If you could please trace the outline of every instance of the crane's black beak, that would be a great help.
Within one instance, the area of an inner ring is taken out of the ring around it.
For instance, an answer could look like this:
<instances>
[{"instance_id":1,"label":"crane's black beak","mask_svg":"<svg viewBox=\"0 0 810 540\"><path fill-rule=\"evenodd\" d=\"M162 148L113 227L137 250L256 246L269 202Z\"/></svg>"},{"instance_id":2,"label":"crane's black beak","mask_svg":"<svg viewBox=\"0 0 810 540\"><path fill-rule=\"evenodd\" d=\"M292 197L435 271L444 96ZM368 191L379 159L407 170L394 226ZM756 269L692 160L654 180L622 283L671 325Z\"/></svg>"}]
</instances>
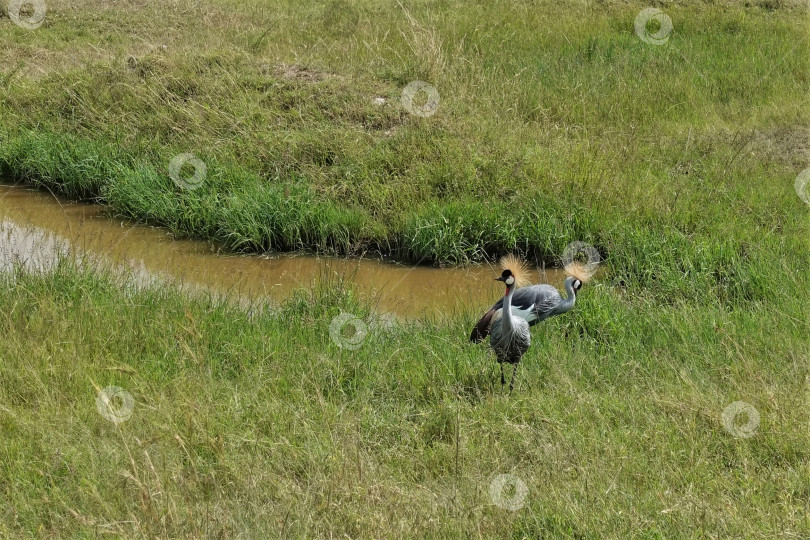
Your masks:
<instances>
[{"instance_id":1,"label":"crane's black beak","mask_svg":"<svg viewBox=\"0 0 810 540\"><path fill-rule=\"evenodd\" d=\"M505 281L505 277L504 279L502 276L500 277L495 278L496 281L499 281L504 282Z\"/></svg>"}]
</instances>

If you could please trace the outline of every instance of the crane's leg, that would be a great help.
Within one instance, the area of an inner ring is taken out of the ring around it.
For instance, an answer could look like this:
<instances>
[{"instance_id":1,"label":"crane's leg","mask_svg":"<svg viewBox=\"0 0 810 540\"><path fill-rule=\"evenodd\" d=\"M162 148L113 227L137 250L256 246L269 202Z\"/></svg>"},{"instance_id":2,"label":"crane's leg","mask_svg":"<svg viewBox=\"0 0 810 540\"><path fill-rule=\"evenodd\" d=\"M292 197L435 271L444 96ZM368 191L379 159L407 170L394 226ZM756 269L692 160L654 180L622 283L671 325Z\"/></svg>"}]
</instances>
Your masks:
<instances>
[{"instance_id":1,"label":"crane's leg","mask_svg":"<svg viewBox=\"0 0 810 540\"><path fill-rule=\"evenodd\" d=\"M499 362L501 374L501 381L502 389L504 388L505 382L504 376L503 363L501 362L500 364Z\"/></svg>"},{"instance_id":2,"label":"crane's leg","mask_svg":"<svg viewBox=\"0 0 810 540\"><path fill-rule=\"evenodd\" d=\"M509 388L510 394L512 393L515 376L516 371L517 367L518 364L516 363L514 364L513 365L513 374L510 383L510 390Z\"/></svg>"}]
</instances>

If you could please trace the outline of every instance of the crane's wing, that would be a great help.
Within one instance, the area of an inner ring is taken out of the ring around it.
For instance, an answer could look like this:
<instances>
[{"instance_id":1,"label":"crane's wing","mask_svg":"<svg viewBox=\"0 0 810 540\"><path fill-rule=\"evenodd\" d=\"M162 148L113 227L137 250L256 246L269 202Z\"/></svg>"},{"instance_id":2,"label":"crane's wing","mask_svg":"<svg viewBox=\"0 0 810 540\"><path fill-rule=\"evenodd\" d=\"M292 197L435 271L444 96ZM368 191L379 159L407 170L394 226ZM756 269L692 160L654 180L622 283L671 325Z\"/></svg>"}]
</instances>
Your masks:
<instances>
[{"instance_id":1,"label":"crane's wing","mask_svg":"<svg viewBox=\"0 0 810 540\"><path fill-rule=\"evenodd\" d=\"M527 321L531 326L549 317L554 309L562 300L559 292L552 285L542 284L522 288L515 291L512 298L512 314ZM470 337L470 341L478 343L489 335L493 323L502 310L504 298L500 298L484 315L475 326Z\"/></svg>"},{"instance_id":2,"label":"crane's wing","mask_svg":"<svg viewBox=\"0 0 810 540\"><path fill-rule=\"evenodd\" d=\"M478 343L488 336L492 327L492 324L496 318L496 309L493 307L485 313L483 317L477 322L472 331L470 338L470 342ZM498 315L501 310L497 310Z\"/></svg>"},{"instance_id":3,"label":"crane's wing","mask_svg":"<svg viewBox=\"0 0 810 540\"><path fill-rule=\"evenodd\" d=\"M546 319L552 315L555 308L562 302L562 298L558 290L554 286L543 284L545 285L537 285L530 287L531 291L531 301L533 306L528 317L524 317L531 326Z\"/></svg>"}]
</instances>

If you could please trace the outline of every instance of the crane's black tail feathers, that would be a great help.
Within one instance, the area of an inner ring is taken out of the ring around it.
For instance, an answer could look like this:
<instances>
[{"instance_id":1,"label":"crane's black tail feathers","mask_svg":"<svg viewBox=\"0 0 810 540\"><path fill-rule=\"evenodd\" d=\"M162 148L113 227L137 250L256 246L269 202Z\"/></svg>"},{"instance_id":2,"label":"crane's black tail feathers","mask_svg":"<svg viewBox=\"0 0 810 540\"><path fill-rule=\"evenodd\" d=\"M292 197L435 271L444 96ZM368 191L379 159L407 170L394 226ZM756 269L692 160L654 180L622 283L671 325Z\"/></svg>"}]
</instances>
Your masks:
<instances>
[{"instance_id":1,"label":"crane's black tail feathers","mask_svg":"<svg viewBox=\"0 0 810 540\"><path fill-rule=\"evenodd\" d=\"M470 339L471 342L476 343L480 342L488 336L490 332L495 311L494 309L490 309L476 324L471 334Z\"/></svg>"}]
</instances>

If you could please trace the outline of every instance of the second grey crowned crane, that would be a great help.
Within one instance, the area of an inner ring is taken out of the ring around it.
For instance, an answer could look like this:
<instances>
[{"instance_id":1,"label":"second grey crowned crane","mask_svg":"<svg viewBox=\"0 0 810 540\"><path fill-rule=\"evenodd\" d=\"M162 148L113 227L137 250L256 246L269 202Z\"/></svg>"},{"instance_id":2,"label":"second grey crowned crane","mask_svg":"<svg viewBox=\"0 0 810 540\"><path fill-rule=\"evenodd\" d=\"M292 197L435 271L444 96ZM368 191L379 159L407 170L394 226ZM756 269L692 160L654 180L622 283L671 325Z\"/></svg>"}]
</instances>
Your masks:
<instances>
[{"instance_id":1,"label":"second grey crowned crane","mask_svg":"<svg viewBox=\"0 0 810 540\"><path fill-rule=\"evenodd\" d=\"M562 298L556 288L547 284L536 285L520 288L511 300L511 313L513 317L522 319L532 326L552 316L567 312L575 306L576 294L582 286L582 281L575 277L569 276L565 279L564 286L568 298ZM481 341L494 330L494 321L503 315L505 297L494 304L475 325L469 340L476 343Z\"/></svg>"},{"instance_id":2,"label":"second grey crowned crane","mask_svg":"<svg viewBox=\"0 0 810 540\"><path fill-rule=\"evenodd\" d=\"M513 364L513 371L510 383L510 394L513 388L517 365L530 346L531 342L531 336L528 323L525 319L513 316L511 309L513 294L517 286L517 280L510 270L506 268L496 280L504 282L507 288L503 301L504 308L500 317L492 323L490 341L490 346L494 351L501 369L501 386L505 384L503 369L503 362Z\"/></svg>"}]
</instances>

